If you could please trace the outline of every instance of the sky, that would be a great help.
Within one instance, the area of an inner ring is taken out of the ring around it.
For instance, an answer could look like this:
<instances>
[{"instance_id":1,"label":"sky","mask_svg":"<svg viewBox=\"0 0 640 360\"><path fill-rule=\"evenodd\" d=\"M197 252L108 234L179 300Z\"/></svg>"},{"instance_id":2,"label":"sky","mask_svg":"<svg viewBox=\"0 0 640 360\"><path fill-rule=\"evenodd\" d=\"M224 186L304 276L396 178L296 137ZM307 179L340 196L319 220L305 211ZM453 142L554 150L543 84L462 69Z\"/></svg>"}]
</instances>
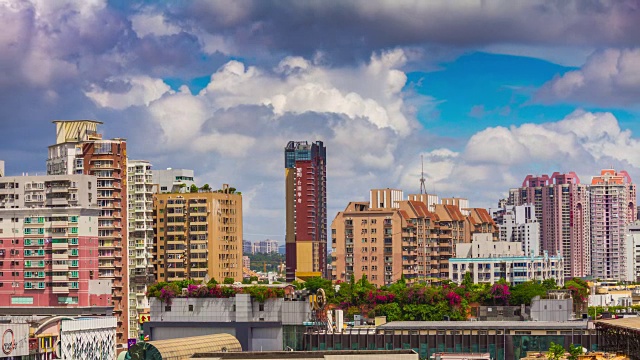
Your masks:
<instances>
[{"instance_id":1,"label":"sky","mask_svg":"<svg viewBox=\"0 0 640 360\"><path fill-rule=\"evenodd\" d=\"M509 0L411 1L258 0L212 1L0 0L0 159L5 160L7 176L46 171L47 146L55 141L53 119L95 119L103 122L102 132L107 138L126 137L130 159L148 159L158 170L166 167L195 169L197 183L219 187L226 182L243 193L245 239L284 241L284 147L289 140L324 141L327 148L328 223L351 201L366 200L370 188L400 188L407 194L419 192L422 156L428 192L443 196L467 197L473 207L494 207L510 188L520 186L526 175L575 171L584 183L603 168L626 169L634 179L640 179L640 0L513 1Z\"/></svg>"}]
</instances>

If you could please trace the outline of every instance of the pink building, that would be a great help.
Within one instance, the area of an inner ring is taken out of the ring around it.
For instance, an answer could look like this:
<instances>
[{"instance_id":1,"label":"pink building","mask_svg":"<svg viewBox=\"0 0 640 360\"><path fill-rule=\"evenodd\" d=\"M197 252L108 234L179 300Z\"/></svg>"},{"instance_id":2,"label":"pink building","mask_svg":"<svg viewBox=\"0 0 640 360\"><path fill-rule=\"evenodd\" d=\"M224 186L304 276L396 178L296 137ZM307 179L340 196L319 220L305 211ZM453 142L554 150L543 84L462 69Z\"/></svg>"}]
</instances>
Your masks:
<instances>
[{"instance_id":1,"label":"pink building","mask_svg":"<svg viewBox=\"0 0 640 360\"><path fill-rule=\"evenodd\" d=\"M601 175L592 177L590 189L591 209L592 259L592 275L598 278L612 280L625 281L627 268L629 260L626 256L625 227L635 221L637 213L636 202L636 187L628 173L624 171L617 172L612 169L601 170Z\"/></svg>"},{"instance_id":2,"label":"pink building","mask_svg":"<svg viewBox=\"0 0 640 360\"><path fill-rule=\"evenodd\" d=\"M590 275L591 271L590 244L590 212L588 186L580 183L578 176L573 172L562 174L555 172L551 177L544 175L537 177L529 175L524 180L521 188L511 189L509 201L510 205L521 205L530 204L534 206L537 220L540 224L540 250L548 252L551 257L561 253L565 260L565 275L573 277L582 277Z\"/></svg>"},{"instance_id":3,"label":"pink building","mask_svg":"<svg viewBox=\"0 0 640 360\"><path fill-rule=\"evenodd\" d=\"M99 280L98 223L100 209L95 206L96 196L96 178L83 175L68 175L64 176L31 176L0 178L0 307L79 307L111 305L111 281Z\"/></svg>"}]
</instances>

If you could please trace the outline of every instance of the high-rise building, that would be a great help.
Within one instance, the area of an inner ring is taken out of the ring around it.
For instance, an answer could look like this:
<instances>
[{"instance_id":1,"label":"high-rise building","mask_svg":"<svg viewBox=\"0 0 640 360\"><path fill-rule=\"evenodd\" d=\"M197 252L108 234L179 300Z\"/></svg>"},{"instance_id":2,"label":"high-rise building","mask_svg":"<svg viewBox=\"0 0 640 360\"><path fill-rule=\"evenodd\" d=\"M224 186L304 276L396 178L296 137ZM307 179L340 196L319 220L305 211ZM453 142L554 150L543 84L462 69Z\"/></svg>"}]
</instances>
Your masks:
<instances>
[{"instance_id":1,"label":"high-rise building","mask_svg":"<svg viewBox=\"0 0 640 360\"><path fill-rule=\"evenodd\" d=\"M129 312L129 338L139 339L139 315L144 314L149 314L149 302L146 296L147 286L155 281L153 270L153 242L154 238L153 221L153 200L154 188L150 162L143 160L131 160L127 163L128 211L128 255L129 259L128 266L129 283L128 294L130 307Z\"/></svg>"},{"instance_id":2,"label":"high-rise building","mask_svg":"<svg viewBox=\"0 0 640 360\"><path fill-rule=\"evenodd\" d=\"M285 148L286 212L286 281L294 281L297 275L327 277L327 220L326 197L326 148L321 141L310 143L306 141L298 142L290 141Z\"/></svg>"},{"instance_id":3,"label":"high-rise building","mask_svg":"<svg viewBox=\"0 0 640 360\"><path fill-rule=\"evenodd\" d=\"M113 294L114 313L118 318L118 327L116 333L116 339L119 351L125 348L129 333L129 326L128 277L128 247L127 180L127 157L126 140L119 138L108 140L103 139L97 128L101 122L88 120L54 121L56 128L56 143L48 147L47 172L52 175L65 174L84 174L97 176L97 188L98 206L102 208L98 223L99 251L100 258L98 269L99 278L113 281Z\"/></svg>"},{"instance_id":4,"label":"high-rise building","mask_svg":"<svg viewBox=\"0 0 640 360\"><path fill-rule=\"evenodd\" d=\"M466 209L469 216L464 216L457 205L432 204L434 211L428 211L428 203L415 200L398 200L394 194L401 194L401 190L389 189L373 189L370 195L370 202L350 202L344 211L338 213L331 225L332 249L331 255L332 261L331 271L333 280L347 281L352 275L358 278L364 275L372 282L378 285L384 285L392 283L404 276L409 282L436 278L449 279L449 260L456 252L456 246L461 243L469 243L474 234L484 233L491 238L497 238L497 227L485 209ZM410 198L428 200L428 197L417 197L410 194Z\"/></svg>"},{"instance_id":5,"label":"high-rise building","mask_svg":"<svg viewBox=\"0 0 640 360\"><path fill-rule=\"evenodd\" d=\"M62 175L58 176L35 176L1 177L0 182L0 284L0 307L74 307L111 306L111 281L99 279L98 217L101 210L96 205L96 178L84 175Z\"/></svg>"},{"instance_id":6,"label":"high-rise building","mask_svg":"<svg viewBox=\"0 0 640 360\"><path fill-rule=\"evenodd\" d=\"M234 191L225 184L220 192L177 193L159 194L154 195L154 214L155 240L154 247L155 271L158 281L176 281L190 279L200 282L207 279L214 279L220 283L226 278L232 278L236 281L241 281L243 276L242 267L242 196Z\"/></svg>"},{"instance_id":7,"label":"high-rise building","mask_svg":"<svg viewBox=\"0 0 640 360\"><path fill-rule=\"evenodd\" d=\"M243 254L253 254L253 245L250 241L246 240L243 240Z\"/></svg>"},{"instance_id":8,"label":"high-rise building","mask_svg":"<svg viewBox=\"0 0 640 360\"><path fill-rule=\"evenodd\" d=\"M278 252L278 244L276 240L267 239L262 241L254 242L252 245L252 253L256 254L257 253L269 254Z\"/></svg>"},{"instance_id":9,"label":"high-rise building","mask_svg":"<svg viewBox=\"0 0 640 360\"><path fill-rule=\"evenodd\" d=\"M592 276L596 278L626 281L628 263L625 240L625 227L636 220L636 187L628 173L624 171L617 172L612 169L601 170L601 175L592 177L590 188L591 212L592 268Z\"/></svg>"},{"instance_id":10,"label":"high-rise building","mask_svg":"<svg viewBox=\"0 0 640 360\"><path fill-rule=\"evenodd\" d=\"M636 220L633 224L628 224L625 230L625 249L627 262L626 281L632 282L636 282L640 281L640 220Z\"/></svg>"},{"instance_id":11,"label":"high-rise building","mask_svg":"<svg viewBox=\"0 0 640 360\"><path fill-rule=\"evenodd\" d=\"M500 215L495 217L497 225L499 228L499 237L500 241L511 242L518 242L522 244L522 250L524 255L529 256L537 256L541 254L540 246L540 227L535 212L535 206L531 204L526 205L512 206L506 206L500 209L495 213Z\"/></svg>"},{"instance_id":12,"label":"high-rise building","mask_svg":"<svg viewBox=\"0 0 640 360\"><path fill-rule=\"evenodd\" d=\"M194 170L184 169L178 169L168 168L165 170L152 170L154 184L158 184L158 193L167 193L189 192L192 185L195 185L194 178Z\"/></svg>"},{"instance_id":13,"label":"high-rise building","mask_svg":"<svg viewBox=\"0 0 640 360\"><path fill-rule=\"evenodd\" d=\"M511 189L508 205L515 206L530 204L534 206L535 214L540 225L540 251L547 251L550 256L563 255L565 268L564 275L574 277L582 277L590 275L591 271L590 246L590 215L588 186L580 183L578 176L573 172L562 174L556 172L551 177L544 175L537 177L529 175L525 178L521 188Z\"/></svg>"}]
</instances>

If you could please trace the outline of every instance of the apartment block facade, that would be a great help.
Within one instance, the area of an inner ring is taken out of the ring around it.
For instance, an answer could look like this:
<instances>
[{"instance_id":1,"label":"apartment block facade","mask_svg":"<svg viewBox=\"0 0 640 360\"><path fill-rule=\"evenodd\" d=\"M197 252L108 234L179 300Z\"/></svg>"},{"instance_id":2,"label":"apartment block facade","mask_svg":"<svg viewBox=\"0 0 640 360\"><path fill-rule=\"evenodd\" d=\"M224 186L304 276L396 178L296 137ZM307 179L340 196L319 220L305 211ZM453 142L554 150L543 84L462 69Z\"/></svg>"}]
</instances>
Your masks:
<instances>
[{"instance_id":1,"label":"apartment block facade","mask_svg":"<svg viewBox=\"0 0 640 360\"><path fill-rule=\"evenodd\" d=\"M153 256L155 260L154 267L158 281L175 281L187 279L198 281L214 279L221 283L225 278L232 278L236 281L241 281L243 276L242 271L242 196L231 191L227 184L220 192L206 192L175 194L154 194L154 229L155 239Z\"/></svg>"},{"instance_id":2,"label":"apartment block facade","mask_svg":"<svg viewBox=\"0 0 640 360\"><path fill-rule=\"evenodd\" d=\"M624 171L617 172L612 169L601 170L601 175L592 177L590 188L591 216L592 275L597 278L611 280L625 281L627 276L627 268L632 261L627 258L625 230L628 225L633 224L637 217L636 194L636 187L628 173Z\"/></svg>"},{"instance_id":3,"label":"apartment block facade","mask_svg":"<svg viewBox=\"0 0 640 360\"><path fill-rule=\"evenodd\" d=\"M278 252L278 243L276 240L266 239L268 240L258 241L253 243L252 246L252 252L253 254L260 253L269 254Z\"/></svg>"},{"instance_id":4,"label":"apartment block facade","mask_svg":"<svg viewBox=\"0 0 640 360\"><path fill-rule=\"evenodd\" d=\"M0 178L0 307L79 307L111 305L111 281L100 281L98 274L99 267L98 236L98 217L101 211L96 205L96 178L84 175L63 175L59 176L25 176Z\"/></svg>"},{"instance_id":5,"label":"apartment block facade","mask_svg":"<svg viewBox=\"0 0 640 360\"><path fill-rule=\"evenodd\" d=\"M528 256L523 253L521 244L517 242L496 241L488 234L475 234L472 242L459 245L457 249L457 257L449 259L449 279L459 284L463 281L465 273L471 273L474 283L486 283L493 284L503 278L512 285L516 285L529 281L543 281L547 279L554 279L559 286L564 286L564 261L561 255L557 256L550 256L545 252L540 256Z\"/></svg>"},{"instance_id":6,"label":"apartment block facade","mask_svg":"<svg viewBox=\"0 0 640 360\"><path fill-rule=\"evenodd\" d=\"M486 209L466 209L470 216L464 216L457 205L432 204L434 211L429 211L427 203L413 200L395 200L395 196L387 197L390 201L384 202L384 192L374 188L370 197L370 202L350 202L344 211L338 213L331 225L332 251L332 280L347 281L352 275L358 278L364 275L372 282L380 286L396 282L402 275L410 282L420 280L428 281L449 278L449 259L455 255L457 244L469 242L474 233L485 233L492 238L497 238L497 229ZM402 198L401 190L392 190L386 194L398 194ZM388 207L381 205L386 203Z\"/></svg>"},{"instance_id":7,"label":"apartment block facade","mask_svg":"<svg viewBox=\"0 0 640 360\"><path fill-rule=\"evenodd\" d=\"M47 162L47 171L49 175L66 174L85 174L97 177L97 188L98 206L102 209L98 223L99 251L100 256L98 273L100 279L113 281L112 299L114 307L114 313L118 319L116 339L120 350L125 348L129 334L128 263L128 242L127 183L127 155L126 140L118 138L106 141L97 130L100 122L88 120L78 120L76 121L54 121L56 128L56 143L50 146Z\"/></svg>"},{"instance_id":8,"label":"apartment block facade","mask_svg":"<svg viewBox=\"0 0 640 360\"><path fill-rule=\"evenodd\" d=\"M536 256L541 254L540 245L540 225L538 222L535 211L535 206L531 204L526 205L512 206L508 206L492 211L494 220L499 228L499 241L518 242L522 244L523 253L528 256L532 255Z\"/></svg>"},{"instance_id":9,"label":"apartment block facade","mask_svg":"<svg viewBox=\"0 0 640 360\"><path fill-rule=\"evenodd\" d=\"M294 281L297 275L309 275L327 277L327 240L326 175L326 149L322 141L318 141L311 143L304 141L298 142L290 141L284 149L285 169L286 233L285 237L286 253L286 281Z\"/></svg>"},{"instance_id":10,"label":"apartment block facade","mask_svg":"<svg viewBox=\"0 0 640 360\"><path fill-rule=\"evenodd\" d=\"M186 169L178 169L168 168L165 170L151 170L154 183L158 185L157 192L162 193L171 192L169 193L183 192L189 192L192 185L195 185L194 178L194 170Z\"/></svg>"},{"instance_id":11,"label":"apartment block facade","mask_svg":"<svg viewBox=\"0 0 640 360\"><path fill-rule=\"evenodd\" d=\"M626 275L626 281L632 282L636 282L640 281L640 220L635 220L632 224L628 224L625 229L625 249L627 262Z\"/></svg>"},{"instance_id":12,"label":"apartment block facade","mask_svg":"<svg viewBox=\"0 0 640 360\"><path fill-rule=\"evenodd\" d=\"M139 316L143 314L149 314L149 301L146 297L147 286L155 281L153 262L153 243L154 239L153 218L153 200L154 188L151 165L147 160L131 160L127 162L128 210L128 266L129 286L128 290L129 314L129 338L139 339Z\"/></svg>"},{"instance_id":13,"label":"apartment block facade","mask_svg":"<svg viewBox=\"0 0 640 360\"><path fill-rule=\"evenodd\" d=\"M540 251L547 251L550 256L562 254L565 266L565 275L573 277L584 277L591 274L591 246L590 223L589 188L587 184L581 184L577 175L573 172L562 174L555 172L551 177L544 175L537 177L528 174L520 188L510 190L508 205L513 206L532 204L540 227Z\"/></svg>"}]
</instances>

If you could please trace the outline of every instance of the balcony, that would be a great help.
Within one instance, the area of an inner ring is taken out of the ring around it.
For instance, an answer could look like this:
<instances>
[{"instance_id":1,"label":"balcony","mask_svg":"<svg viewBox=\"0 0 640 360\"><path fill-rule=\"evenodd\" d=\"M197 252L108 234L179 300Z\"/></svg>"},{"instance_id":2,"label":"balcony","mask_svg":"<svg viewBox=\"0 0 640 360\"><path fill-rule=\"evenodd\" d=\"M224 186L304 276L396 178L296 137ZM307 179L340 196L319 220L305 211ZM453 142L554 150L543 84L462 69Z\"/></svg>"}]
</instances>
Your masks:
<instances>
[{"instance_id":1,"label":"balcony","mask_svg":"<svg viewBox=\"0 0 640 360\"><path fill-rule=\"evenodd\" d=\"M69 244L67 242L61 243L57 243L53 242L52 245L52 249L55 250L66 250L69 248Z\"/></svg>"},{"instance_id":2,"label":"balcony","mask_svg":"<svg viewBox=\"0 0 640 360\"><path fill-rule=\"evenodd\" d=\"M68 205L68 200L65 198L47 198L45 202L45 205L50 206L61 206Z\"/></svg>"},{"instance_id":3,"label":"balcony","mask_svg":"<svg viewBox=\"0 0 640 360\"><path fill-rule=\"evenodd\" d=\"M69 280L68 276L64 275L61 276L55 275L53 276L52 277L52 281L55 282L65 282L69 281Z\"/></svg>"},{"instance_id":4,"label":"balcony","mask_svg":"<svg viewBox=\"0 0 640 360\"><path fill-rule=\"evenodd\" d=\"M69 287L67 286L53 286L52 289L52 293L57 294L68 294L69 292Z\"/></svg>"},{"instance_id":5,"label":"balcony","mask_svg":"<svg viewBox=\"0 0 640 360\"><path fill-rule=\"evenodd\" d=\"M54 254L56 253L52 254L52 260L68 260L69 258L68 254Z\"/></svg>"},{"instance_id":6,"label":"balcony","mask_svg":"<svg viewBox=\"0 0 640 360\"><path fill-rule=\"evenodd\" d=\"M68 264L53 264L52 267L52 271L68 271L69 269L69 268Z\"/></svg>"}]
</instances>

